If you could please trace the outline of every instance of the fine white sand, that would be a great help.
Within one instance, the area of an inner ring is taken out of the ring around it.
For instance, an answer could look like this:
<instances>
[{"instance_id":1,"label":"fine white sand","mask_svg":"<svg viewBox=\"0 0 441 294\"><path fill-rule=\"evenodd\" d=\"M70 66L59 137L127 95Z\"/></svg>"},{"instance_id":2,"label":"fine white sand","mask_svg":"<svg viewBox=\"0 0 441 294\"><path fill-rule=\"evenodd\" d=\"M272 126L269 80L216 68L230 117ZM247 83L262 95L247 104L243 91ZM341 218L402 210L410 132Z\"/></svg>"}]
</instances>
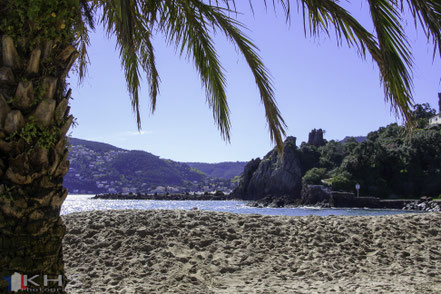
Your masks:
<instances>
[{"instance_id":1,"label":"fine white sand","mask_svg":"<svg viewBox=\"0 0 441 294\"><path fill-rule=\"evenodd\" d=\"M72 280L67 289L70 293L247 293L441 293L441 214L412 214L389 216L357 217L328 216L289 217L233 214L198 211L154 211L127 210L123 211L100 211L76 213L64 216L67 232L64 243L64 256L67 274Z\"/></svg>"}]
</instances>

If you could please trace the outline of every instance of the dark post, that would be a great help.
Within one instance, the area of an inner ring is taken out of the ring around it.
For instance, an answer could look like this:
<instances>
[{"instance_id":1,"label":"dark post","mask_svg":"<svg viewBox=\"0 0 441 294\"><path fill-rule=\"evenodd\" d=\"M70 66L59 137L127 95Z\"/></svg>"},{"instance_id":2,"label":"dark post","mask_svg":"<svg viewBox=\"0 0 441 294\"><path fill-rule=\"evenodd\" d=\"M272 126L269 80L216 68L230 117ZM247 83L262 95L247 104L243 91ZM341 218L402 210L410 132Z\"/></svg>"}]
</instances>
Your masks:
<instances>
[{"instance_id":1,"label":"dark post","mask_svg":"<svg viewBox=\"0 0 441 294\"><path fill-rule=\"evenodd\" d=\"M441 112L441 93L438 93L438 110L440 114Z\"/></svg>"}]
</instances>

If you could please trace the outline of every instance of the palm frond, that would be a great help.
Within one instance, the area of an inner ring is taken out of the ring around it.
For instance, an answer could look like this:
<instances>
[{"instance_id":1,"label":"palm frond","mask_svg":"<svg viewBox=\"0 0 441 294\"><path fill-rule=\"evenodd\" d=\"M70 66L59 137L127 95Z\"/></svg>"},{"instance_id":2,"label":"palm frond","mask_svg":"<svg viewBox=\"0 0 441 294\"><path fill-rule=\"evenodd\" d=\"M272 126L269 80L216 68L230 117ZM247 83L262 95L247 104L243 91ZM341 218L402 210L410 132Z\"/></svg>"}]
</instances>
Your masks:
<instances>
[{"instance_id":1,"label":"palm frond","mask_svg":"<svg viewBox=\"0 0 441 294\"><path fill-rule=\"evenodd\" d=\"M93 16L96 11L95 10L95 5L89 1L87 0L80 0L79 2L82 16L85 23L93 30L95 29L95 23L94 18Z\"/></svg>"},{"instance_id":2,"label":"palm frond","mask_svg":"<svg viewBox=\"0 0 441 294\"><path fill-rule=\"evenodd\" d=\"M149 90L151 111L153 113L156 108L157 96L159 93L159 87L160 79L158 71L156 67L156 60L154 52L153 44L151 43L151 39L150 32L144 32L144 35L140 43L140 48L141 64L143 69L146 73L147 77L147 81L149 85L150 91Z\"/></svg>"},{"instance_id":3,"label":"palm frond","mask_svg":"<svg viewBox=\"0 0 441 294\"><path fill-rule=\"evenodd\" d=\"M279 150L283 151L283 140L285 124L275 102L271 79L259 56L256 52L257 48L241 31L242 24L226 15L231 11L228 6L232 1L221 1L227 6L223 8L207 4L200 0L182 0L178 1L164 0L157 7L155 19L158 29L164 33L169 43L175 46L181 55L185 53L187 57L192 59L198 71L206 91L207 101L213 112L213 116L222 134L227 141L230 137L230 127L229 110L225 90L226 80L211 35L218 30L223 33L238 47L245 58L255 78L265 108L271 139L276 142Z\"/></svg>"},{"instance_id":4,"label":"palm frond","mask_svg":"<svg viewBox=\"0 0 441 294\"><path fill-rule=\"evenodd\" d=\"M133 0L111 0L102 2L103 12L103 16L102 20L107 28L108 35L115 34L117 43L117 47L119 47L121 61L124 72L133 110L135 112L138 129L141 129L141 119L139 105L140 76L139 72L140 62L138 55L138 51L139 45L136 39L140 25L139 24L139 14L137 2Z\"/></svg>"},{"instance_id":5,"label":"palm frond","mask_svg":"<svg viewBox=\"0 0 441 294\"><path fill-rule=\"evenodd\" d=\"M441 2L438 0L406 0L411 10L411 12L415 20L415 24L417 25L417 21L419 21L426 34L429 42L432 38L434 45L434 51L433 55L434 59L436 55L436 51L438 51L441 57ZM402 7L404 7L403 3L404 1L402 0Z\"/></svg>"},{"instance_id":6,"label":"palm frond","mask_svg":"<svg viewBox=\"0 0 441 294\"><path fill-rule=\"evenodd\" d=\"M96 6L92 3L86 0L79 0L79 12L74 20L73 25L73 30L75 34L75 41L77 49L79 53L79 57L76 64L76 69L78 72L79 78L79 82L82 82L86 74L87 70L87 66L90 61L88 56L87 49L90 44L89 31L95 29L95 21L94 16L96 12Z\"/></svg>"},{"instance_id":7,"label":"palm frond","mask_svg":"<svg viewBox=\"0 0 441 294\"><path fill-rule=\"evenodd\" d=\"M370 33L347 11L334 0L297 0L301 7L305 26L305 33L308 26L311 35L317 36L322 32L329 34L333 26L333 28L339 45L346 40L348 47L355 46L362 57L366 57L368 51L379 67L382 81L384 88L386 101L390 103L392 110L402 115L408 122L412 122L411 109L413 100L412 95L412 78L410 73L413 63L412 57L407 39L401 24L401 19L397 6L399 1L381 0L369 0L370 9L376 32L376 37ZM287 0L279 0L278 2L284 4ZM408 0L424 2L423 0ZM290 10L285 10L287 14Z\"/></svg>"},{"instance_id":8,"label":"palm frond","mask_svg":"<svg viewBox=\"0 0 441 294\"><path fill-rule=\"evenodd\" d=\"M205 14L205 9L211 9L211 6L207 6L198 1L164 1L162 16L159 23L159 27L165 34L169 42L174 43L176 47L180 47L181 56L185 51L188 58L192 58L206 91L206 95L208 103L213 112L213 116L219 128L221 133L226 140L230 140L230 125L229 110L225 89L226 82L221 64L220 63L212 39L209 34L212 24L208 23Z\"/></svg>"},{"instance_id":9,"label":"palm frond","mask_svg":"<svg viewBox=\"0 0 441 294\"><path fill-rule=\"evenodd\" d=\"M362 57L366 57L368 51L379 67L384 88L386 101L390 103L392 110L402 115L408 122L412 122L411 111L412 101L412 78L410 74L413 63L408 42L402 26L398 6L401 1L389 0L368 0L376 32L376 37L370 33L347 11L338 4L338 0L297 0L297 7L300 7L303 15L305 34L308 28L311 35L316 36L323 32L329 35L333 27L338 43L346 42L350 47L355 46ZM426 31L427 37L434 39L435 47L441 52L441 23L440 19L441 5L440 0L407 0L415 18L418 17ZM272 0L272 5L276 10L276 4L280 5L285 11L287 20L289 20L292 14L291 3L295 0ZM219 2L235 2L235 0L219 0ZM263 0L266 7L269 0Z\"/></svg>"},{"instance_id":10,"label":"palm frond","mask_svg":"<svg viewBox=\"0 0 441 294\"><path fill-rule=\"evenodd\" d=\"M206 14L226 35L239 49L245 58L253 74L260 93L261 99L265 109L266 117L270 132L270 136L273 141L276 142L279 151L283 151L283 136L285 136L285 129L286 125L283 119L275 101L272 82L267 69L263 64L260 58L256 52L256 46L241 32L239 28L242 27L242 24L220 12L220 9L213 9L210 14Z\"/></svg>"},{"instance_id":11,"label":"palm frond","mask_svg":"<svg viewBox=\"0 0 441 294\"><path fill-rule=\"evenodd\" d=\"M411 108L412 104L412 78L409 71L412 67L413 63L408 43L403 29L401 25L401 21L398 9L394 5L395 1L383 0L371 0L369 1L372 18L376 32L376 37L370 33L344 9L335 2L330 0L321 1L311 0L298 0L302 2L303 9L308 11L303 13L308 15L311 34L316 35L322 30L329 34L329 27L333 24L337 39L340 45L345 39L349 46L355 45L361 55L365 58L367 50L378 65L385 93L385 99L390 104L393 111L402 115L408 122L412 122Z\"/></svg>"},{"instance_id":12,"label":"palm frond","mask_svg":"<svg viewBox=\"0 0 441 294\"><path fill-rule=\"evenodd\" d=\"M149 88L151 111L155 110L160 80L157 70L152 38L157 31L164 33L169 43L174 45L181 55L185 54L195 64L206 92L207 100L222 135L228 141L230 137L230 127L229 110L225 91L226 82L223 70L212 37L218 31L222 32L242 53L253 74L263 102L272 140L276 142L279 148L283 148L282 141L286 126L274 99L274 91L270 76L257 53L258 49L242 31L243 25L229 15L238 13L235 0L97 0L92 1L80 0L82 19L76 27L80 52L80 74L82 78L87 63L88 29L93 29L93 16L97 6L103 9L102 21L106 27L108 34L116 37L133 109L136 114L139 128L141 119L139 109L140 68L146 73ZM412 82L411 71L413 63L409 45L401 23L400 11L404 10L404 0L368 0L376 35L369 32L347 11L338 4L339 0L296 0L297 5L303 15L305 34L308 30L311 35L316 36L322 33L328 34L335 33L338 44L345 42L351 47L355 47L363 58L370 54L379 67L385 92L385 98L395 112L401 114L406 120L411 121L412 92ZM433 41L435 46L434 53L438 50L441 56L441 2L437 0L406 0L416 23L418 21L425 31L428 39ZM275 10L278 4L284 10L287 22L293 14L291 7L294 0L263 0L265 7L272 5ZM253 12L253 1L247 0Z\"/></svg>"},{"instance_id":13,"label":"palm frond","mask_svg":"<svg viewBox=\"0 0 441 294\"><path fill-rule=\"evenodd\" d=\"M406 36L401 25L401 21L398 9L392 1L384 0L369 0L371 14L377 35L381 60L379 64L384 86L386 100L390 102L391 106L396 112L401 114L408 122L412 122L412 78L408 69L412 68L413 62Z\"/></svg>"}]
</instances>

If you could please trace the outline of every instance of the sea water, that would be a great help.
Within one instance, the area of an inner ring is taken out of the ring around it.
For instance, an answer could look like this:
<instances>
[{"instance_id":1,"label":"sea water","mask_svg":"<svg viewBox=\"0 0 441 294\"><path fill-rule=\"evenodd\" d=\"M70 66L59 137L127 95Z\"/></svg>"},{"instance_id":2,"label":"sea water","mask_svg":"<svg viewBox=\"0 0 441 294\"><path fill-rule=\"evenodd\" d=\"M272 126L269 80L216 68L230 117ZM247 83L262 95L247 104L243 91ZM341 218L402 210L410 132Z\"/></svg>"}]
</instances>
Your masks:
<instances>
[{"instance_id":1,"label":"sea water","mask_svg":"<svg viewBox=\"0 0 441 294\"><path fill-rule=\"evenodd\" d=\"M68 195L61 209L61 214L67 214L76 212L98 210L123 210L130 209L147 210L156 209L173 210L177 209L186 210L191 210L195 208L202 210L250 214L276 215L299 216L315 215L320 216L338 215L355 216L388 215L406 213L410 211L396 210L370 209L326 209L306 207L296 208L258 208L246 206L247 202L243 201L169 201L147 200L112 200L92 199L93 195Z\"/></svg>"}]
</instances>

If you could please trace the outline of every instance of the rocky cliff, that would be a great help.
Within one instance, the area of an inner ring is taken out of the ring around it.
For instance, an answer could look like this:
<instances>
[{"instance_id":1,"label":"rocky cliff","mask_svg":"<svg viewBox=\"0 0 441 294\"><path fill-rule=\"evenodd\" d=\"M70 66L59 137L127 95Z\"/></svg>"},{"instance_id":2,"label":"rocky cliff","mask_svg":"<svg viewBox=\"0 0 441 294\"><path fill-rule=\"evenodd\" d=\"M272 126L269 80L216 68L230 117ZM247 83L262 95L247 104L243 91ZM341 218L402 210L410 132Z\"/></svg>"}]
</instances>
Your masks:
<instances>
[{"instance_id":1,"label":"rocky cliff","mask_svg":"<svg viewBox=\"0 0 441 294\"><path fill-rule=\"evenodd\" d=\"M326 143L323 136L324 135L324 131L321 129L314 129L309 133L308 140L308 144L313 145L317 147L324 146Z\"/></svg>"},{"instance_id":2,"label":"rocky cliff","mask_svg":"<svg viewBox=\"0 0 441 294\"><path fill-rule=\"evenodd\" d=\"M246 165L238 187L233 193L234 197L249 200L255 200L260 199L266 196L286 196L295 199L300 197L301 185L301 172L299 154L296 144L296 137L288 137L284 143L284 152L283 157L279 156L276 149L271 150L262 160L258 158L251 161Z\"/></svg>"}]
</instances>

